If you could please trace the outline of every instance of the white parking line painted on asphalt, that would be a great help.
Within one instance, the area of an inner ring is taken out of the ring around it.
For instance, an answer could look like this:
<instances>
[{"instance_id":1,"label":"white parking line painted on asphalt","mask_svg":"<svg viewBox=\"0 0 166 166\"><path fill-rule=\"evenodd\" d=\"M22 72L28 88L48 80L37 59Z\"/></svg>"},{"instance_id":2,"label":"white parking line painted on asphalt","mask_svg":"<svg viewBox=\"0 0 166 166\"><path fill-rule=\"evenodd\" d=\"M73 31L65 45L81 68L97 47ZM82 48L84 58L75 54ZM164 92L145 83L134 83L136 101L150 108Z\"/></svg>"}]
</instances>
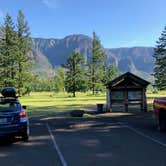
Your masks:
<instances>
[{"instance_id":1,"label":"white parking line painted on asphalt","mask_svg":"<svg viewBox=\"0 0 166 166\"><path fill-rule=\"evenodd\" d=\"M145 134L142 132L130 126L125 124L122 122L118 123L124 126L122 127L125 127L129 129L139 135L144 137L145 138L146 138L162 146L166 148L166 144L156 139L155 139L152 137L146 134Z\"/></svg>"},{"instance_id":2,"label":"white parking line painted on asphalt","mask_svg":"<svg viewBox=\"0 0 166 166\"><path fill-rule=\"evenodd\" d=\"M58 146L56 142L50 127L48 123L46 123L46 127L47 127L49 133L53 143L54 147L56 150L58 154L62 164L62 166L67 166L67 164Z\"/></svg>"}]
</instances>

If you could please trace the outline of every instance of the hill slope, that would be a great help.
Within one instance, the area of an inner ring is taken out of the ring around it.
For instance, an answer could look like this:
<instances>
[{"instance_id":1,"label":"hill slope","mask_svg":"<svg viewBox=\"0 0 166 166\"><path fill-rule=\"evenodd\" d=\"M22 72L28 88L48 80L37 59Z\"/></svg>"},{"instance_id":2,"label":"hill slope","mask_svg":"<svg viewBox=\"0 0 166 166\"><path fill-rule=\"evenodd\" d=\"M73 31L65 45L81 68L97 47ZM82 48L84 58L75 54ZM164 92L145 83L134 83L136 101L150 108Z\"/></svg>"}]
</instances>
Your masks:
<instances>
[{"instance_id":1,"label":"hill slope","mask_svg":"<svg viewBox=\"0 0 166 166\"><path fill-rule=\"evenodd\" d=\"M35 73L37 73L41 75L48 76L53 75L54 73L53 69L57 66L59 66L66 63L67 57L75 50L80 52L84 57L86 61L89 61L89 59L91 55L91 51L92 39L89 37L85 35L71 35L61 39L54 39L32 38L32 54L35 58L35 63L32 69ZM134 47L130 48L123 48L107 49L103 48L104 51L106 55L107 61L107 62L111 64L114 63L119 68L122 73L129 71L141 76L150 80L152 79L151 73L153 72L154 63L153 54L154 52L153 47ZM4 36L3 35L3 34L0 28L0 37Z\"/></svg>"},{"instance_id":2,"label":"hill slope","mask_svg":"<svg viewBox=\"0 0 166 166\"><path fill-rule=\"evenodd\" d=\"M87 59L88 56L90 56L90 50L92 41L88 36L80 35L71 35L73 36L68 36L63 39L43 39L39 38L35 39L35 38L32 39L33 47L34 49L38 50L44 54L48 59L48 61L53 65L51 66L60 65L66 63L66 62L68 55L72 53L72 51L76 50L78 51Z\"/></svg>"},{"instance_id":3,"label":"hill slope","mask_svg":"<svg viewBox=\"0 0 166 166\"><path fill-rule=\"evenodd\" d=\"M48 61L53 67L57 65L65 64L68 56L74 50L76 50L80 52L84 57L86 61L88 61L90 56L91 56L91 50L92 40L90 37L83 35L70 35L72 36L68 36L63 39L50 39L34 38L32 39L33 43L33 49L40 51L41 53L47 57ZM152 79L153 78L149 75L152 73L154 64L153 53L153 47L134 47L130 48L123 48L107 49L103 48L107 57L107 62L116 64L122 72L126 72L129 71L146 78Z\"/></svg>"}]
</instances>

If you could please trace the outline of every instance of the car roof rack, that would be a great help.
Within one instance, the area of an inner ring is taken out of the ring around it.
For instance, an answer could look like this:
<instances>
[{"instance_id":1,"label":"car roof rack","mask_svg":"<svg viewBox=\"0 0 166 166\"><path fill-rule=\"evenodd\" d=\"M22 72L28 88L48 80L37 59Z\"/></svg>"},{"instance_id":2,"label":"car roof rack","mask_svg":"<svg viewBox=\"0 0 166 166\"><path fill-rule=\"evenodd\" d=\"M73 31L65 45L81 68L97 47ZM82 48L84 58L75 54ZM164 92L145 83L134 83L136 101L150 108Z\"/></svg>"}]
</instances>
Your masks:
<instances>
[{"instance_id":1,"label":"car roof rack","mask_svg":"<svg viewBox=\"0 0 166 166\"><path fill-rule=\"evenodd\" d=\"M19 96L11 97L6 97L0 96L0 102L10 102L14 101L12 102L17 101L18 97Z\"/></svg>"}]
</instances>

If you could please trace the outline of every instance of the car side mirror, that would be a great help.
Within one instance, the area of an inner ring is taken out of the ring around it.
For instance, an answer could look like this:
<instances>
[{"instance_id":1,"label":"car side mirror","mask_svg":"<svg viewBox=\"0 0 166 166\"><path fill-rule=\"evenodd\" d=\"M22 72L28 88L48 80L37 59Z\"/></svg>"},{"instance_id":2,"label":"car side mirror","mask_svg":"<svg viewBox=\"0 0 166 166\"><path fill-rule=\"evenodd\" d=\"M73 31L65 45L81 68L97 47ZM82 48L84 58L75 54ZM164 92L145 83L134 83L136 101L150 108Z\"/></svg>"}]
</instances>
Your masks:
<instances>
[{"instance_id":1,"label":"car side mirror","mask_svg":"<svg viewBox=\"0 0 166 166\"><path fill-rule=\"evenodd\" d=\"M24 106L21 107L24 109L26 109L28 107L24 105Z\"/></svg>"}]
</instances>

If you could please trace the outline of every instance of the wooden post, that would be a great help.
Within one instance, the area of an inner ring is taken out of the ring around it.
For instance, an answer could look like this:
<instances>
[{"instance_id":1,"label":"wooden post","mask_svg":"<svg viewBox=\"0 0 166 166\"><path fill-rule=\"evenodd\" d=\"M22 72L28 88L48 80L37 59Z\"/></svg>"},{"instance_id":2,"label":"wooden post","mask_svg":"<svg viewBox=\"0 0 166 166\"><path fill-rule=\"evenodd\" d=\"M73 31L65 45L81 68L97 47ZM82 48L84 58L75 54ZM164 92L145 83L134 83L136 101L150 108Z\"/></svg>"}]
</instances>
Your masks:
<instances>
[{"instance_id":1,"label":"wooden post","mask_svg":"<svg viewBox=\"0 0 166 166\"><path fill-rule=\"evenodd\" d=\"M106 107L107 112L110 112L111 110L111 98L110 89L108 87L106 93L107 98L107 102Z\"/></svg>"},{"instance_id":2,"label":"wooden post","mask_svg":"<svg viewBox=\"0 0 166 166\"><path fill-rule=\"evenodd\" d=\"M125 85L125 95L124 93L125 97L125 103L124 101L125 108L125 112L128 112L128 94L127 85Z\"/></svg>"},{"instance_id":3,"label":"wooden post","mask_svg":"<svg viewBox=\"0 0 166 166\"><path fill-rule=\"evenodd\" d=\"M126 101L125 106L125 112L128 112L128 103Z\"/></svg>"},{"instance_id":4,"label":"wooden post","mask_svg":"<svg viewBox=\"0 0 166 166\"><path fill-rule=\"evenodd\" d=\"M144 111L144 106L143 101L141 101L140 106L141 111Z\"/></svg>"},{"instance_id":5,"label":"wooden post","mask_svg":"<svg viewBox=\"0 0 166 166\"><path fill-rule=\"evenodd\" d=\"M146 88L144 88L143 91L143 111L146 112L147 112L147 101L146 92Z\"/></svg>"},{"instance_id":6,"label":"wooden post","mask_svg":"<svg viewBox=\"0 0 166 166\"><path fill-rule=\"evenodd\" d=\"M112 100L111 93L111 89L109 89L109 95L110 99L109 97L110 101L110 105L109 112L112 112Z\"/></svg>"}]
</instances>

